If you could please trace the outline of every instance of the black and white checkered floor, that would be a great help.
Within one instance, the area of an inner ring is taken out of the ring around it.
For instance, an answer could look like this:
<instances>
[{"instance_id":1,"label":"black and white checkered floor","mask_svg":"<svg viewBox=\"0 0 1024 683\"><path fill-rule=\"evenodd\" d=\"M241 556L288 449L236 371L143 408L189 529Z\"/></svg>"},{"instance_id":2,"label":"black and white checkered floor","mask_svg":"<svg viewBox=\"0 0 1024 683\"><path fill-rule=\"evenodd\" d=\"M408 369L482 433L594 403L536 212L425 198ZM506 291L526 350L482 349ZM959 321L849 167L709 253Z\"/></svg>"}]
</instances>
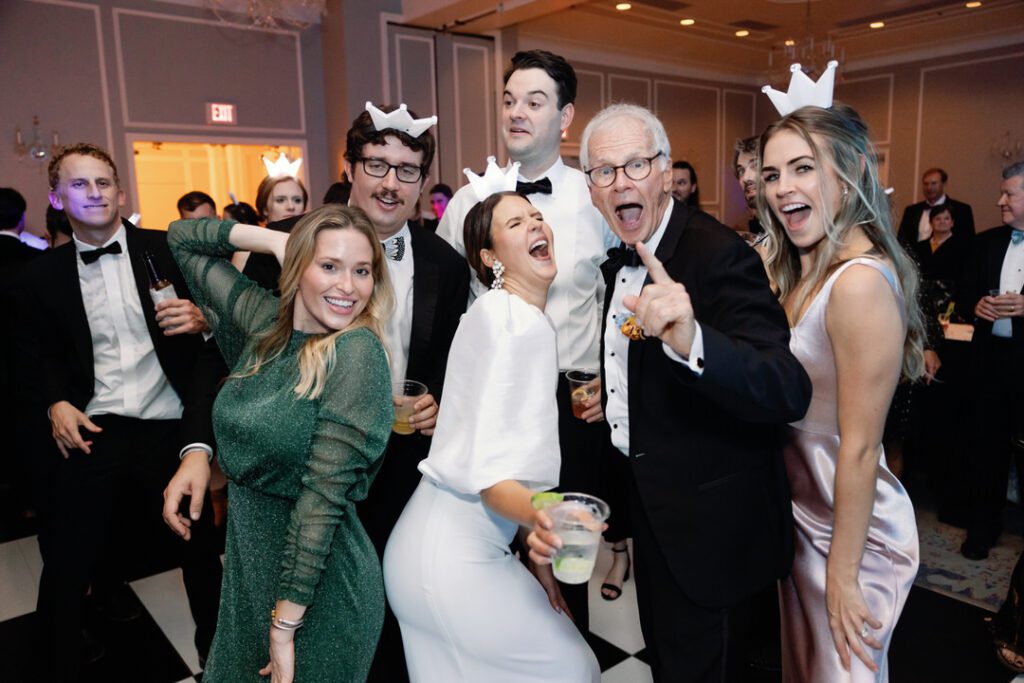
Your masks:
<instances>
[{"instance_id":1,"label":"black and white checkered floor","mask_svg":"<svg viewBox=\"0 0 1024 683\"><path fill-rule=\"evenodd\" d=\"M125 682L172 683L201 680L198 658L192 641L193 625L179 570L173 569L134 580L129 585L143 606L142 617L126 623L96 625L107 648L105 656L88 668L86 680ZM32 651L34 612L42 564L35 536L0 543L0 661L5 661L5 672L0 678L6 683L13 683L28 679L32 658L24 655ZM645 683L652 680L649 667L643 660L644 643L640 632L633 581L626 582L622 596L615 602L600 599L599 586L611 561L611 554L605 547L600 554L591 584L591 634L589 641L601 665L603 683Z\"/></svg>"}]
</instances>

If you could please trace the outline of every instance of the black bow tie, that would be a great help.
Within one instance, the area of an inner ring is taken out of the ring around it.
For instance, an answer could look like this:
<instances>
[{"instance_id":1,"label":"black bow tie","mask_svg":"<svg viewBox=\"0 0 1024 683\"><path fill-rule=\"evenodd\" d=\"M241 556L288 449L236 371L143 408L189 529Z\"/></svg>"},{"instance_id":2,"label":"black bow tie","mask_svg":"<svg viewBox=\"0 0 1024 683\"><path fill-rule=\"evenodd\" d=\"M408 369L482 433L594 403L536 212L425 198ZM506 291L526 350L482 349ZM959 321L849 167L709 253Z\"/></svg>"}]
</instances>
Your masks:
<instances>
[{"instance_id":1,"label":"black bow tie","mask_svg":"<svg viewBox=\"0 0 1024 683\"><path fill-rule=\"evenodd\" d=\"M84 264L92 264L105 254L122 254L122 249L121 244L116 241L107 246L98 249L80 252L79 254Z\"/></svg>"},{"instance_id":2,"label":"black bow tie","mask_svg":"<svg viewBox=\"0 0 1024 683\"><path fill-rule=\"evenodd\" d=\"M392 260L399 261L403 259L405 251L404 236L398 236L381 243L387 257Z\"/></svg>"},{"instance_id":3,"label":"black bow tie","mask_svg":"<svg viewBox=\"0 0 1024 683\"><path fill-rule=\"evenodd\" d=\"M517 181L516 190L519 194L527 195L536 193L543 194L552 194L552 185L550 180L546 177L534 182L527 182Z\"/></svg>"},{"instance_id":4,"label":"black bow tie","mask_svg":"<svg viewBox=\"0 0 1024 683\"><path fill-rule=\"evenodd\" d=\"M613 273L626 266L631 267L641 267L643 263L638 253L634 248L623 245L619 247L613 247L607 251L608 260L603 263L601 267L610 269Z\"/></svg>"}]
</instances>

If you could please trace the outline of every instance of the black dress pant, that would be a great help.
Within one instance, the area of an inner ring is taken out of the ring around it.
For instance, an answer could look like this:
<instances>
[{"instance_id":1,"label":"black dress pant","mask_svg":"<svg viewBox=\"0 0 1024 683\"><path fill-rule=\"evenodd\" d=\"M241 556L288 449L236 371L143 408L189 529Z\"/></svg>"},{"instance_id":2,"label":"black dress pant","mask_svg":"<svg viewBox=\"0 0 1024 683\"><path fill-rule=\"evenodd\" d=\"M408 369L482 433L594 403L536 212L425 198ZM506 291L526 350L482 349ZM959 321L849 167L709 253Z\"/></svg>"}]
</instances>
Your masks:
<instances>
[{"instance_id":1,"label":"black dress pant","mask_svg":"<svg viewBox=\"0 0 1024 683\"><path fill-rule=\"evenodd\" d=\"M972 392L974 448L968 451L966 480L969 490L968 540L971 544L989 547L995 545L1002 530L1002 516L1006 499L1010 460L1012 452L1011 441L1014 435L1024 430L1024 359L1011 340L993 337L984 341L984 349L976 347L972 365L974 370L974 384ZM1017 456L1017 468L1024 473L1024 458Z\"/></svg>"},{"instance_id":2,"label":"black dress pant","mask_svg":"<svg viewBox=\"0 0 1024 683\"><path fill-rule=\"evenodd\" d=\"M699 605L692 601L677 583L663 554L641 503L634 479L630 476L630 488L636 585L640 622L654 681L658 683L722 683L739 680L748 646L753 610L753 599L747 599L727 607L715 608ZM694 557L692 562L701 562L704 558Z\"/></svg>"},{"instance_id":3,"label":"black dress pant","mask_svg":"<svg viewBox=\"0 0 1024 683\"><path fill-rule=\"evenodd\" d=\"M186 543L167 528L162 519L163 491L179 465L178 420L142 420L102 414L91 419L104 431L94 434L82 430L93 443L90 454L74 449L67 461L53 448L37 457L36 472L40 506L39 544L43 562L37 609L42 634L43 660L46 681L75 681L78 676L86 591L98 576L110 580L109 572L125 566L124 557L156 547L179 558L192 615L196 624L195 643L201 658L207 655L216 628L222 573L212 522L213 516L208 496L199 521L192 524L192 539ZM143 538L126 537L124 530L130 520L133 527L147 529Z\"/></svg>"}]
</instances>

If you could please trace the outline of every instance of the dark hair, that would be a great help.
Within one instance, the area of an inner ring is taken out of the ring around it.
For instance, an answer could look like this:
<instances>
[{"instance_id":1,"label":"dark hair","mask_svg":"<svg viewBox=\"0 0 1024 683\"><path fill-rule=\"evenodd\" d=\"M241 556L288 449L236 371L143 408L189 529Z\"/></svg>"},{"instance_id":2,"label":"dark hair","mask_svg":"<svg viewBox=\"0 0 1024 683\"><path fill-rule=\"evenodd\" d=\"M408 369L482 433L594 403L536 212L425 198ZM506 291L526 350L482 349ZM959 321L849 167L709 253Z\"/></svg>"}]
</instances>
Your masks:
<instances>
[{"instance_id":1,"label":"dark hair","mask_svg":"<svg viewBox=\"0 0 1024 683\"><path fill-rule=\"evenodd\" d=\"M736 174L736 168L739 156L742 153L750 154L755 156L758 154L760 146L760 136L754 136L746 138L737 139L733 146L732 169L734 175L739 178L741 174Z\"/></svg>"},{"instance_id":2,"label":"dark hair","mask_svg":"<svg viewBox=\"0 0 1024 683\"><path fill-rule=\"evenodd\" d=\"M444 195L450 200L453 196L453 192L450 186L446 184L442 183L438 183L431 187L428 194L440 193Z\"/></svg>"},{"instance_id":3,"label":"dark hair","mask_svg":"<svg viewBox=\"0 0 1024 683\"><path fill-rule=\"evenodd\" d=\"M59 170L64 158L70 155L77 155L90 156L98 159L110 166L115 184L119 189L120 185L117 168L112 158L104 149L90 143L77 143L72 145L64 146L53 156L48 166L49 185L51 190L56 190L59 180Z\"/></svg>"},{"instance_id":4,"label":"dark hair","mask_svg":"<svg viewBox=\"0 0 1024 683\"><path fill-rule=\"evenodd\" d=\"M512 57L511 62L503 77L503 85L507 83L514 71L530 69L541 69L556 82L558 90L558 98L557 105L560 110L568 104L575 102L577 91L577 77L573 68L562 56L543 50L519 51Z\"/></svg>"},{"instance_id":5,"label":"dark hair","mask_svg":"<svg viewBox=\"0 0 1024 683\"><path fill-rule=\"evenodd\" d=\"M699 208L700 204L698 178L697 173L692 165L688 162L684 160L679 160L672 164L672 169L686 170L689 172L691 184L697 187L695 188L684 202L685 205Z\"/></svg>"},{"instance_id":6,"label":"dark hair","mask_svg":"<svg viewBox=\"0 0 1024 683\"><path fill-rule=\"evenodd\" d=\"M286 181L293 181L300 187L306 209L308 209L308 193L303 183L298 178L291 176L282 176L274 177L266 176L261 182L257 190L256 201L256 209L260 219L266 220L267 216L266 210L273 190L276 185Z\"/></svg>"},{"instance_id":7,"label":"dark hair","mask_svg":"<svg viewBox=\"0 0 1024 683\"><path fill-rule=\"evenodd\" d=\"M17 227L21 222L27 207L26 201L22 195L13 188L0 188L0 230L7 230Z\"/></svg>"},{"instance_id":8,"label":"dark hair","mask_svg":"<svg viewBox=\"0 0 1024 683\"><path fill-rule=\"evenodd\" d=\"M930 208L929 217L929 221L933 220L936 216L944 213L949 214L951 219L953 218L952 212L950 206L945 203L941 203L935 205Z\"/></svg>"},{"instance_id":9,"label":"dark hair","mask_svg":"<svg viewBox=\"0 0 1024 683\"><path fill-rule=\"evenodd\" d=\"M415 138L404 132L389 127L381 131L377 130L368 111L364 110L353 122L346 136L346 149L344 159L353 165L361 159L365 145L370 144L384 145L387 137L394 136L406 147L423 153L423 158L420 166L423 172L422 183L433 160L436 149L436 141L430 128ZM378 107L384 113L395 111L398 107L391 105L382 105ZM414 119L419 118L413 110L408 109L409 115Z\"/></svg>"},{"instance_id":10,"label":"dark hair","mask_svg":"<svg viewBox=\"0 0 1024 683\"><path fill-rule=\"evenodd\" d=\"M258 224L259 218L258 214L252 206L244 202L240 202L226 205L223 210L223 215L225 219L231 219L243 224L252 225Z\"/></svg>"},{"instance_id":11,"label":"dark hair","mask_svg":"<svg viewBox=\"0 0 1024 683\"><path fill-rule=\"evenodd\" d=\"M216 204L211 196L201 191L192 191L183 195L177 202L177 208L180 214L186 211L194 211L200 206L208 203L216 214Z\"/></svg>"},{"instance_id":12,"label":"dark hair","mask_svg":"<svg viewBox=\"0 0 1024 683\"><path fill-rule=\"evenodd\" d=\"M943 169L938 167L933 167L924 171L922 175L922 180L929 175L936 173L940 174L941 181L944 185L948 180L948 176L947 172Z\"/></svg>"},{"instance_id":13,"label":"dark hair","mask_svg":"<svg viewBox=\"0 0 1024 683\"><path fill-rule=\"evenodd\" d=\"M350 197L352 185L350 181L344 180L332 184L326 192L323 198L323 204L336 204L347 205Z\"/></svg>"},{"instance_id":14,"label":"dark hair","mask_svg":"<svg viewBox=\"0 0 1024 683\"><path fill-rule=\"evenodd\" d=\"M73 230L68 217L65 211L57 209L48 204L46 211L46 227L51 239L51 243L55 242L58 234L63 234L70 238L73 237Z\"/></svg>"},{"instance_id":15,"label":"dark hair","mask_svg":"<svg viewBox=\"0 0 1024 683\"><path fill-rule=\"evenodd\" d=\"M471 208L464 221L463 236L467 261L481 282L489 288L494 280L493 270L484 264L480 255L480 250L492 248L491 229L494 209L504 197L520 197L529 201L525 195L515 191L505 191L492 194L483 201L478 203Z\"/></svg>"}]
</instances>

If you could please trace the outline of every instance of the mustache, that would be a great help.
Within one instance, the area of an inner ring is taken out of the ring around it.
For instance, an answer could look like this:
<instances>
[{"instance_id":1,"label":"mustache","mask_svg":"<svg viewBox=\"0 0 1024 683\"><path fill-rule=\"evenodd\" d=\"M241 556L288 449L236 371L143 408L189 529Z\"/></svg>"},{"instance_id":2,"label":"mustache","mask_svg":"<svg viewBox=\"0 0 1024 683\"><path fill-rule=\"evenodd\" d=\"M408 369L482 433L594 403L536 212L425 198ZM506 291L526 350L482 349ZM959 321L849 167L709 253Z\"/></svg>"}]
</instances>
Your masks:
<instances>
[{"instance_id":1,"label":"mustache","mask_svg":"<svg viewBox=\"0 0 1024 683\"><path fill-rule=\"evenodd\" d=\"M401 204L405 203L396 191L388 190L384 189L377 192L372 195L372 198L377 199L381 199Z\"/></svg>"}]
</instances>

